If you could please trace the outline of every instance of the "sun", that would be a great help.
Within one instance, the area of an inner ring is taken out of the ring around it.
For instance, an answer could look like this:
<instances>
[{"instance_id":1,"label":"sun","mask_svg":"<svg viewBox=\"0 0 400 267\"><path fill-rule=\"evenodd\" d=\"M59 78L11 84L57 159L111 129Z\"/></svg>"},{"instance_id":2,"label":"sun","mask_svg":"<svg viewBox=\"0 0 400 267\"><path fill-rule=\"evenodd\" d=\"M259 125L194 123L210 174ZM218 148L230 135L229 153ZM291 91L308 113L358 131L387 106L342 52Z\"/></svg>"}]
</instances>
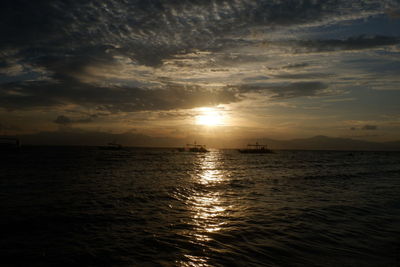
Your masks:
<instances>
[{"instance_id":1,"label":"sun","mask_svg":"<svg viewBox=\"0 0 400 267\"><path fill-rule=\"evenodd\" d=\"M224 125L225 119L223 113L219 110L215 108L205 107L197 109L199 113L200 114L195 117L195 121L197 125L212 126L219 126Z\"/></svg>"}]
</instances>

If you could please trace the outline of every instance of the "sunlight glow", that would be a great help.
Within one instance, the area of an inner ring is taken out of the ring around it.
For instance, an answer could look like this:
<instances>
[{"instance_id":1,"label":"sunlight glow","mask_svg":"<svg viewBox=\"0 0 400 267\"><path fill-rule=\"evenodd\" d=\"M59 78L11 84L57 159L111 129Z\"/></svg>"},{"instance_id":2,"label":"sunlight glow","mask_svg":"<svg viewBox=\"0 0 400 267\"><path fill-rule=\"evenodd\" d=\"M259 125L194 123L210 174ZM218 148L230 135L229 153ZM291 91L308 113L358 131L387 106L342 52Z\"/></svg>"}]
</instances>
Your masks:
<instances>
[{"instance_id":1,"label":"sunlight glow","mask_svg":"<svg viewBox=\"0 0 400 267\"><path fill-rule=\"evenodd\" d=\"M197 125L212 126L219 126L224 125L225 121L225 118L222 112L222 111L219 110L215 108L203 107L205 108L200 108L198 109L199 113L200 114L195 117L196 123Z\"/></svg>"}]
</instances>

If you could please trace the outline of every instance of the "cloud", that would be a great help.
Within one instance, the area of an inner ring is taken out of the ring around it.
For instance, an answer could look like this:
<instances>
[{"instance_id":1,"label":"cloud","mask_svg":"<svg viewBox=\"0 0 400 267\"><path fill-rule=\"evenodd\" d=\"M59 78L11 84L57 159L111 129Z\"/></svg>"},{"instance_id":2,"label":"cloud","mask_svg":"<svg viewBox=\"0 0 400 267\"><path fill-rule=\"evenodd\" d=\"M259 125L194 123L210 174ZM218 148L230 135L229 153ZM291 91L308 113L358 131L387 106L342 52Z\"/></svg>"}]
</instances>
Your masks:
<instances>
[{"instance_id":1,"label":"cloud","mask_svg":"<svg viewBox=\"0 0 400 267\"><path fill-rule=\"evenodd\" d=\"M78 72L86 66L99 61L112 61L113 56L119 55L129 58L141 65L160 67L166 59L193 50L216 51L225 50L232 46L241 46L251 45L255 42L247 38L252 29L259 27L267 28L294 26L311 23L321 23L328 18L339 20L355 14L366 16L372 12L384 13L388 10L394 10L395 6L388 1L369 1L357 0L350 3L344 0L332 1L251 1L238 0L234 1L199 1L195 0L179 1L122 1L110 0L75 2L55 1L34 2L6 1L0 12L0 35L2 39L0 49L15 49L15 57L20 58L22 62L46 68L56 75L67 75L72 71ZM227 64L231 59L240 61L257 60L258 56L238 56L234 58L224 58ZM303 45L308 46L319 45L305 41ZM330 45L346 45L338 42ZM321 46L327 46L326 42L322 42Z\"/></svg>"},{"instance_id":2,"label":"cloud","mask_svg":"<svg viewBox=\"0 0 400 267\"><path fill-rule=\"evenodd\" d=\"M330 103L345 102L351 102L357 100L356 98L337 98L335 99L327 99L323 100L323 102Z\"/></svg>"},{"instance_id":3,"label":"cloud","mask_svg":"<svg viewBox=\"0 0 400 267\"><path fill-rule=\"evenodd\" d=\"M92 117L96 117L97 116L92 116L88 118L84 118L72 119L71 118L64 115L59 115L53 122L57 124L66 126L69 125L77 123L89 123L93 122Z\"/></svg>"},{"instance_id":4,"label":"cloud","mask_svg":"<svg viewBox=\"0 0 400 267\"><path fill-rule=\"evenodd\" d=\"M360 35L361 36L352 37L342 40L338 39L320 40L298 41L296 42L296 46L304 47L308 49L313 52L321 52L343 50L358 50L374 48L379 47L400 44L400 38L392 36L382 36L378 35L374 36L370 36Z\"/></svg>"},{"instance_id":5,"label":"cloud","mask_svg":"<svg viewBox=\"0 0 400 267\"><path fill-rule=\"evenodd\" d=\"M43 107L60 107L72 104L93 107L100 111L125 112L129 112L147 110L168 110L181 108L186 109L197 107L231 103L236 102L240 100L235 90L227 88L217 89L206 89L199 86L192 85L164 84L164 88L154 89L147 89L132 87L122 87L118 86L108 87L95 86L77 81L72 79L68 79L61 83L57 82L42 81L38 82L11 83L3 85L3 89L0 93L0 105L4 108L11 110L16 109L25 109Z\"/></svg>"},{"instance_id":6,"label":"cloud","mask_svg":"<svg viewBox=\"0 0 400 267\"><path fill-rule=\"evenodd\" d=\"M17 131L21 130L21 128L12 124L0 123L0 133L3 134L4 134L5 131Z\"/></svg>"},{"instance_id":7,"label":"cloud","mask_svg":"<svg viewBox=\"0 0 400 267\"><path fill-rule=\"evenodd\" d=\"M329 27L334 33L340 23L350 23L355 20L367 21L373 16L383 16L389 10L398 10L399 1L387 0L333 0L321 1L295 0L291 1L273 0L247 1L194 0L176 1L143 0L123 1L118 0L52 1L16 1L4 1L0 10L0 107L9 111L52 110L59 112L88 110L105 114L147 111L166 111L240 102L253 93L264 99L284 99L313 96L324 96L340 93L333 85L343 88L354 81L369 83L372 79L387 86L378 86L386 89L389 84L397 84L393 77L380 78L382 69L371 63L375 76L369 79L365 74L368 70L342 74L338 67L342 57L336 57L335 51L358 51L399 45L398 31L390 37L387 31L379 35L379 24L375 35L364 35L360 30L348 35L335 34L327 39L317 33ZM88 118L77 118L69 112L53 120L60 125L89 122ZM325 58L309 52L328 52ZM370 58L366 51L359 56ZM353 80L343 85L349 77ZM393 52L393 59L399 52Z\"/></svg>"},{"instance_id":8,"label":"cloud","mask_svg":"<svg viewBox=\"0 0 400 267\"><path fill-rule=\"evenodd\" d=\"M246 84L240 85L238 89L242 93L249 93L254 92L267 94L271 99L284 99L300 97L311 96L328 95L328 85L322 82L293 82L295 83L275 84L255 84L257 83L250 84Z\"/></svg>"},{"instance_id":9,"label":"cloud","mask_svg":"<svg viewBox=\"0 0 400 267\"><path fill-rule=\"evenodd\" d=\"M47 1L33 2L6 1L0 12L0 33L2 40L0 47L16 49L19 56L26 62L37 62L44 65L43 59L50 57L58 61L67 61L89 56L100 47L107 47L107 54L128 56L143 65L159 67L164 60L176 54L195 49L212 51L229 48L230 44L243 46L250 41L239 37L246 37L246 33L255 27L273 27L297 25L312 23L321 23L327 18L339 19L354 14L384 13L388 7L388 1L365 1L361 0L349 2L344 0L332 1L255 1L251 2L242 0L232 1L200 1L194 0L166 2L158 1L125 1L107 0L99 1L90 0L83 2Z\"/></svg>"},{"instance_id":10,"label":"cloud","mask_svg":"<svg viewBox=\"0 0 400 267\"><path fill-rule=\"evenodd\" d=\"M285 73L274 75L275 78L288 79L313 79L317 78L319 79L324 78L328 78L333 77L336 75L329 73L321 73L313 72L309 72L307 73Z\"/></svg>"},{"instance_id":11,"label":"cloud","mask_svg":"<svg viewBox=\"0 0 400 267\"><path fill-rule=\"evenodd\" d=\"M365 125L360 129L365 130L377 130L378 128L378 126L374 125Z\"/></svg>"},{"instance_id":12,"label":"cloud","mask_svg":"<svg viewBox=\"0 0 400 267\"><path fill-rule=\"evenodd\" d=\"M57 117L53 122L57 124L66 125L71 124L72 122L72 121L69 117L62 115L61 115Z\"/></svg>"},{"instance_id":13,"label":"cloud","mask_svg":"<svg viewBox=\"0 0 400 267\"><path fill-rule=\"evenodd\" d=\"M259 75L257 76L253 76L244 78L241 80L248 82L259 81L271 79L267 76L263 75Z\"/></svg>"},{"instance_id":14,"label":"cloud","mask_svg":"<svg viewBox=\"0 0 400 267\"><path fill-rule=\"evenodd\" d=\"M299 69L306 68L311 65L308 63L302 62L304 63L297 63L289 64L278 67L266 67L267 70L272 71L279 71L286 70Z\"/></svg>"},{"instance_id":15,"label":"cloud","mask_svg":"<svg viewBox=\"0 0 400 267\"><path fill-rule=\"evenodd\" d=\"M387 10L387 14L391 17L389 18L395 19L399 19L400 17L400 8L391 8Z\"/></svg>"},{"instance_id":16,"label":"cloud","mask_svg":"<svg viewBox=\"0 0 400 267\"><path fill-rule=\"evenodd\" d=\"M305 63L301 63L289 64L287 65L282 67L282 68L286 69L284 68L289 69L295 69L308 67L311 64L307 63L303 62Z\"/></svg>"},{"instance_id":17,"label":"cloud","mask_svg":"<svg viewBox=\"0 0 400 267\"><path fill-rule=\"evenodd\" d=\"M12 76L16 76L19 74L23 73L23 66L14 61L15 62L11 62L7 60L3 60L5 61L0 62L0 75Z\"/></svg>"},{"instance_id":18,"label":"cloud","mask_svg":"<svg viewBox=\"0 0 400 267\"><path fill-rule=\"evenodd\" d=\"M377 125L373 125L367 124L359 128L355 127L352 127L349 129L353 131L358 130L362 130L371 131L378 130L378 126Z\"/></svg>"}]
</instances>

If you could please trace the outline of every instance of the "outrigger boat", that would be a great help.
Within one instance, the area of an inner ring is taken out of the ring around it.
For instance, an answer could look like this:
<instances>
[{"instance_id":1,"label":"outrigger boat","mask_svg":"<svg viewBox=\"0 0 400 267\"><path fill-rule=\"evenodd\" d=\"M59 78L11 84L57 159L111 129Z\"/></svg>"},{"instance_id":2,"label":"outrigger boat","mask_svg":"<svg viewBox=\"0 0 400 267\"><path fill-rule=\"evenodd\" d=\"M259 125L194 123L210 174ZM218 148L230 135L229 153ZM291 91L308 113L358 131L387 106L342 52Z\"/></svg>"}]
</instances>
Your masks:
<instances>
[{"instance_id":1,"label":"outrigger boat","mask_svg":"<svg viewBox=\"0 0 400 267\"><path fill-rule=\"evenodd\" d=\"M237 150L241 153L253 153L257 154L266 153L275 153L275 152L267 148L267 145L262 145L257 142L254 144L247 144L248 148L244 149L239 149Z\"/></svg>"},{"instance_id":2,"label":"outrigger boat","mask_svg":"<svg viewBox=\"0 0 400 267\"><path fill-rule=\"evenodd\" d=\"M21 144L19 139L15 138L0 137L0 150L11 150L20 148Z\"/></svg>"},{"instance_id":3,"label":"outrigger boat","mask_svg":"<svg viewBox=\"0 0 400 267\"><path fill-rule=\"evenodd\" d=\"M98 148L105 150L120 150L124 147L122 145L117 143L114 141L109 143L105 146L101 146Z\"/></svg>"},{"instance_id":4,"label":"outrigger boat","mask_svg":"<svg viewBox=\"0 0 400 267\"><path fill-rule=\"evenodd\" d=\"M186 147L182 148L179 148L178 151L183 152L200 152L204 153L205 152L209 152L205 147L205 145L201 145L194 142L194 144L186 144Z\"/></svg>"}]
</instances>

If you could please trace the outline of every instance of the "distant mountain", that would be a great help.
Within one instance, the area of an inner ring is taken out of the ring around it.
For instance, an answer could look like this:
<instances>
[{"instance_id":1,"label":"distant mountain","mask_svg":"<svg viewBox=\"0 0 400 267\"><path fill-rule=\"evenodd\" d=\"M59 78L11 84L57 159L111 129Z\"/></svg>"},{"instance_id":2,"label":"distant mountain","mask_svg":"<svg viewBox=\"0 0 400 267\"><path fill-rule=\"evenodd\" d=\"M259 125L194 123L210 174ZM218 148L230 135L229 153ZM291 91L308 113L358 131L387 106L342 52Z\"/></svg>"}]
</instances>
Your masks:
<instances>
[{"instance_id":1,"label":"distant mountain","mask_svg":"<svg viewBox=\"0 0 400 267\"><path fill-rule=\"evenodd\" d=\"M110 142L115 141L125 146L167 147L181 147L188 143L193 143L196 139L198 143L207 145L207 147L224 148L237 148L244 147L248 144L258 142L261 144L267 144L269 148L274 149L317 150L371 150L400 151L400 141L388 142L379 143L345 138L336 138L324 136L315 136L310 138L286 140L276 140L267 138L251 139L230 140L213 138L204 138L192 137L182 138L160 137L153 137L137 133L126 133L116 134L101 132L71 131L59 131L55 132L43 132L35 134L17 136L21 141L23 145L83 145L94 146L105 145Z\"/></svg>"},{"instance_id":2,"label":"distant mountain","mask_svg":"<svg viewBox=\"0 0 400 267\"><path fill-rule=\"evenodd\" d=\"M387 142L383 143L385 144L385 146L389 147L398 148L396 149L400 148L400 141L395 141L391 142Z\"/></svg>"},{"instance_id":3,"label":"distant mountain","mask_svg":"<svg viewBox=\"0 0 400 267\"><path fill-rule=\"evenodd\" d=\"M388 142L384 143L374 142L365 141L346 138L336 138L324 136L317 136L303 139L283 140L260 139L259 143L265 143L269 145L272 149L285 149L308 150L374 150L372 151L381 150L391 150L400 151L400 141L396 142Z\"/></svg>"},{"instance_id":4,"label":"distant mountain","mask_svg":"<svg viewBox=\"0 0 400 267\"><path fill-rule=\"evenodd\" d=\"M74 145L97 146L105 145L114 141L123 145L124 146L147 146L151 147L176 146L182 145L182 140L171 138L156 138L141 134L135 133L127 133L115 134L103 132L73 131L58 131L54 132L42 132L34 134L15 136L20 139L23 145Z\"/></svg>"}]
</instances>

